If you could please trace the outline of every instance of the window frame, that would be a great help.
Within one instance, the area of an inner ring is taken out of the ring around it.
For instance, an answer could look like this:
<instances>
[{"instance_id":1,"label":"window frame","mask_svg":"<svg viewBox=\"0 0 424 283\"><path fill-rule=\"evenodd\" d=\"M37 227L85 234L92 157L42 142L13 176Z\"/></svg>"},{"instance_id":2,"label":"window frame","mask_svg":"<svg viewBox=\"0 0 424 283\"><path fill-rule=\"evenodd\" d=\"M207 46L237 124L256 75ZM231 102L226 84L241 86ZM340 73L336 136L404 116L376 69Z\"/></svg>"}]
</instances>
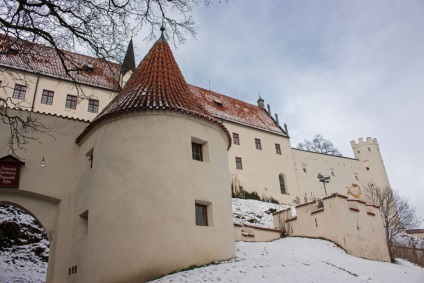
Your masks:
<instances>
[{"instance_id":1,"label":"window frame","mask_svg":"<svg viewBox=\"0 0 424 283\"><path fill-rule=\"evenodd\" d=\"M202 150L203 145L195 142L192 142L192 159L195 160L202 162L203 162L203 148ZM197 153L196 150L196 149L199 149Z\"/></svg>"},{"instance_id":2,"label":"window frame","mask_svg":"<svg viewBox=\"0 0 424 283\"><path fill-rule=\"evenodd\" d=\"M236 169L241 170L243 170L242 160L243 159L239 157L235 157L236 167Z\"/></svg>"},{"instance_id":3,"label":"window frame","mask_svg":"<svg viewBox=\"0 0 424 283\"><path fill-rule=\"evenodd\" d=\"M53 104L54 92L49 90L43 89L42 95L41 98L41 104L51 105Z\"/></svg>"},{"instance_id":4,"label":"window frame","mask_svg":"<svg viewBox=\"0 0 424 283\"><path fill-rule=\"evenodd\" d=\"M261 139L255 138L255 146L257 150L262 150L261 141Z\"/></svg>"},{"instance_id":5,"label":"window frame","mask_svg":"<svg viewBox=\"0 0 424 283\"><path fill-rule=\"evenodd\" d=\"M238 133L234 133L233 131L233 144L238 145L240 145L240 140L239 135Z\"/></svg>"},{"instance_id":6,"label":"window frame","mask_svg":"<svg viewBox=\"0 0 424 283\"><path fill-rule=\"evenodd\" d=\"M65 105L65 108L70 109L76 110L77 102L77 96L73 95L67 94Z\"/></svg>"},{"instance_id":7,"label":"window frame","mask_svg":"<svg viewBox=\"0 0 424 283\"><path fill-rule=\"evenodd\" d=\"M288 192L284 176L283 174L279 174L279 176L280 190L281 194L288 194Z\"/></svg>"},{"instance_id":8,"label":"window frame","mask_svg":"<svg viewBox=\"0 0 424 283\"><path fill-rule=\"evenodd\" d=\"M93 113L98 113L99 105L99 100L95 99L89 99L88 104L88 112Z\"/></svg>"},{"instance_id":9,"label":"window frame","mask_svg":"<svg viewBox=\"0 0 424 283\"><path fill-rule=\"evenodd\" d=\"M15 84L14 90L13 93L12 98L17 99L24 100L26 95L27 87L26 85Z\"/></svg>"},{"instance_id":10,"label":"window frame","mask_svg":"<svg viewBox=\"0 0 424 283\"><path fill-rule=\"evenodd\" d=\"M209 226L208 223L208 206L204 204L198 203L196 201L195 206L195 222L196 226Z\"/></svg>"},{"instance_id":11,"label":"window frame","mask_svg":"<svg viewBox=\"0 0 424 283\"><path fill-rule=\"evenodd\" d=\"M280 144L275 143L276 154L281 155L282 155L281 148Z\"/></svg>"}]
</instances>

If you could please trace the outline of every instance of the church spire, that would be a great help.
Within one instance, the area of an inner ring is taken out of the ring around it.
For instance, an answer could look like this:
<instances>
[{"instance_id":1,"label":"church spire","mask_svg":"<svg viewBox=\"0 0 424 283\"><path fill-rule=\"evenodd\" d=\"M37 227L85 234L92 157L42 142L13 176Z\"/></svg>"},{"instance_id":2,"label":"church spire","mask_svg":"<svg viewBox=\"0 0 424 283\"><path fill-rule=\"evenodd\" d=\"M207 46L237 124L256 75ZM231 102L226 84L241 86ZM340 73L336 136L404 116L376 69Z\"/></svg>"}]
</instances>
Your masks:
<instances>
[{"instance_id":1,"label":"church spire","mask_svg":"<svg viewBox=\"0 0 424 283\"><path fill-rule=\"evenodd\" d=\"M122 64L121 71L121 77L124 77L128 71L130 71L134 72L136 68L135 63L134 51L132 37L131 38Z\"/></svg>"}]
</instances>

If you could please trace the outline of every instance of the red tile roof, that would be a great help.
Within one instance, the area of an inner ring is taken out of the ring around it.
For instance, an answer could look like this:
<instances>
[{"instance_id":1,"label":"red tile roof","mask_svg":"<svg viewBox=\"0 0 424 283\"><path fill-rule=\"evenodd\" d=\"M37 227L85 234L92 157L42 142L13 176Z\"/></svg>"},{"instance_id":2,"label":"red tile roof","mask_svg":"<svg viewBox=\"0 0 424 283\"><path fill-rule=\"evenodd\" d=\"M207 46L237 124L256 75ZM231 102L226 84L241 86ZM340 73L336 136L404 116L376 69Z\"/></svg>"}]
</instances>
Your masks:
<instances>
[{"instance_id":1,"label":"red tile roof","mask_svg":"<svg viewBox=\"0 0 424 283\"><path fill-rule=\"evenodd\" d=\"M286 136L286 134L276 123L270 116L266 110L256 105L253 105L231 97L195 86L189 84L189 88L207 111L213 116L219 119L248 126L273 133Z\"/></svg>"},{"instance_id":2,"label":"red tile roof","mask_svg":"<svg viewBox=\"0 0 424 283\"><path fill-rule=\"evenodd\" d=\"M6 67L46 76L69 81L75 81L79 83L115 91L119 91L119 76L121 68L120 64L110 62L88 56L66 51L61 51L70 60L65 65L70 69L83 68L84 65L93 66L93 71L70 71L71 78L66 74L59 57L54 49L46 46L10 37L0 34L0 66ZM19 49L19 54L10 54L10 48ZM75 63L76 67L69 65L71 61Z\"/></svg>"},{"instance_id":3,"label":"red tile roof","mask_svg":"<svg viewBox=\"0 0 424 283\"><path fill-rule=\"evenodd\" d=\"M165 39L162 36L153 46L149 52L142 61L126 84L124 88L103 110L84 131L77 139L78 144L82 138L98 124L105 119L130 112L152 110L169 110L181 112L196 116L214 123L218 125L226 132L229 146L231 145L231 139L228 131L222 123L218 121L210 115L189 89L187 84L177 64L170 48Z\"/></svg>"}]
</instances>

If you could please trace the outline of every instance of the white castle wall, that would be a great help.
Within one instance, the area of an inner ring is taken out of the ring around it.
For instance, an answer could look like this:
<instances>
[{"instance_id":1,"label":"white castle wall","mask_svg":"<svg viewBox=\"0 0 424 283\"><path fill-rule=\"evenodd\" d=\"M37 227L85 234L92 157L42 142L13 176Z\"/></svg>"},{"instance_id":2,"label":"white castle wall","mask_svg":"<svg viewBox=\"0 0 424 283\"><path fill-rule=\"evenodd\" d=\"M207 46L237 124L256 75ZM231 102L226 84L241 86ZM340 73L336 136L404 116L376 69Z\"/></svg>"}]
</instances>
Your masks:
<instances>
[{"instance_id":1,"label":"white castle wall","mask_svg":"<svg viewBox=\"0 0 424 283\"><path fill-rule=\"evenodd\" d=\"M249 192L255 191L261 196L271 196L283 203L292 203L293 199L299 194L296 176L293 166L293 159L290 140L286 137L224 121L224 124L230 133L238 133L240 138L240 145L232 144L228 154L228 161L232 180L236 180L239 185L245 190ZM279 174L283 174L286 186L287 194L281 194ZM235 157L242 157L243 170L236 169ZM262 151L255 148L255 138L261 139ZM276 154L275 143L280 144L282 155Z\"/></svg>"},{"instance_id":2,"label":"white castle wall","mask_svg":"<svg viewBox=\"0 0 424 283\"><path fill-rule=\"evenodd\" d=\"M35 111L86 120L93 120L101 111L112 99L116 94L116 92L104 89L79 84L77 89L74 83L29 73L24 73L15 71L12 73L3 69L2 68L0 82L1 80L0 97L10 97L13 103L18 104L18 107L27 110L33 109ZM12 98L14 88L16 84L27 85L25 100L16 99ZM81 97L86 99L79 100L75 110L71 109L65 108L67 94ZM41 101L43 90L54 91L53 105L42 104ZM98 113L88 112L88 98L99 100L99 108Z\"/></svg>"},{"instance_id":3,"label":"white castle wall","mask_svg":"<svg viewBox=\"0 0 424 283\"><path fill-rule=\"evenodd\" d=\"M274 213L274 226L280 228L284 228L287 232L289 236L299 236L328 239L345 249L350 254L359 257L374 260L390 262L390 257L380 212L378 207L367 205L363 202L358 200L348 200L347 197L338 194L334 194L323 199L323 207L319 209L318 202L315 201L296 206L296 216L292 216L291 210L286 210Z\"/></svg>"}]
</instances>

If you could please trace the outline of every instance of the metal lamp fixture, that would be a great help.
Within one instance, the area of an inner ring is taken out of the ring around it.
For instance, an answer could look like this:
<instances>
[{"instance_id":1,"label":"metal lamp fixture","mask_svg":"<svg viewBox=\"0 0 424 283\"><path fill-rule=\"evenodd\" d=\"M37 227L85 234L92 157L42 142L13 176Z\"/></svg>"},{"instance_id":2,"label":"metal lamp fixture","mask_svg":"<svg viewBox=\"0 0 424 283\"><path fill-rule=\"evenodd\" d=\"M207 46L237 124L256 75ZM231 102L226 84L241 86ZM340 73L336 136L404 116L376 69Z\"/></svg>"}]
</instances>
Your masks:
<instances>
[{"instance_id":1,"label":"metal lamp fixture","mask_svg":"<svg viewBox=\"0 0 424 283\"><path fill-rule=\"evenodd\" d=\"M318 173L317 179L318 178L320 182L322 182L324 187L325 193L326 197L327 195L327 193L325 183L329 183L330 182L330 178L329 174L328 176L321 175L323 174Z\"/></svg>"}]
</instances>

